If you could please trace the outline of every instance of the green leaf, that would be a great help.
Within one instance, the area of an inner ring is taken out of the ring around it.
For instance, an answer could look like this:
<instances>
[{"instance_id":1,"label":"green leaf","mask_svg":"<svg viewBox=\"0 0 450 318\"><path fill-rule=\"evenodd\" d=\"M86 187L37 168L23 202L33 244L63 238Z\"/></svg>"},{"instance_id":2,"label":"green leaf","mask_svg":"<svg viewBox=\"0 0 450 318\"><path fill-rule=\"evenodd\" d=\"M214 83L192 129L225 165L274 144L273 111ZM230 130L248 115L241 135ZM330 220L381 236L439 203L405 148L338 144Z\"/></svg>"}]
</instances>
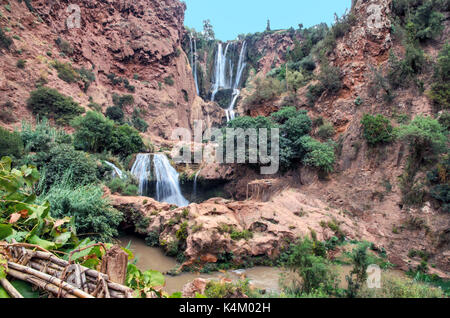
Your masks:
<instances>
[{"instance_id":1,"label":"green leaf","mask_svg":"<svg viewBox=\"0 0 450 318\"><path fill-rule=\"evenodd\" d=\"M182 293L180 292L177 292L173 293L173 294L168 297L170 298L182 298Z\"/></svg>"},{"instance_id":2,"label":"green leaf","mask_svg":"<svg viewBox=\"0 0 450 318\"><path fill-rule=\"evenodd\" d=\"M9 298L11 298L4 288L0 286L0 299Z\"/></svg>"},{"instance_id":3,"label":"green leaf","mask_svg":"<svg viewBox=\"0 0 450 318\"><path fill-rule=\"evenodd\" d=\"M0 240L2 240L13 234L13 232L12 225L6 224L0 224Z\"/></svg>"},{"instance_id":4,"label":"green leaf","mask_svg":"<svg viewBox=\"0 0 450 318\"><path fill-rule=\"evenodd\" d=\"M152 270L148 270L143 273L144 279L146 286L155 287L161 287L165 285L165 279L163 274L157 271Z\"/></svg>"},{"instance_id":5,"label":"green leaf","mask_svg":"<svg viewBox=\"0 0 450 318\"><path fill-rule=\"evenodd\" d=\"M32 289L32 285L26 282L18 280L13 280L15 281L11 281L11 283L21 295L25 298L39 298L39 292L37 291L33 291Z\"/></svg>"},{"instance_id":6,"label":"green leaf","mask_svg":"<svg viewBox=\"0 0 450 318\"><path fill-rule=\"evenodd\" d=\"M38 245L45 249L49 250L50 249L56 249L57 247L55 243L50 241L39 238L37 235L33 235L32 237L28 239L28 241L29 243Z\"/></svg>"},{"instance_id":7,"label":"green leaf","mask_svg":"<svg viewBox=\"0 0 450 318\"><path fill-rule=\"evenodd\" d=\"M72 233L70 232L66 232L61 234L55 238L55 243L60 247L64 246L70 239L72 235Z\"/></svg>"}]
</instances>

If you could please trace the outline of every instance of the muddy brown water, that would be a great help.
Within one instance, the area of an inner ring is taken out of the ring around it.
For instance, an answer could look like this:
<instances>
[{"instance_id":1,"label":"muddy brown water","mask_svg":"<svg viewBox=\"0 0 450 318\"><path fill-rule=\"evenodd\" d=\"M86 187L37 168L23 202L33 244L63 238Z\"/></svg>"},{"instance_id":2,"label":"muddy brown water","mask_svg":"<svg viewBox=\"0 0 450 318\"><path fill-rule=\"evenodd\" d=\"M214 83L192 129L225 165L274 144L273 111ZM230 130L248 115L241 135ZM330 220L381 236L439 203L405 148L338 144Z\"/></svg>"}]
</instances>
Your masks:
<instances>
[{"instance_id":1,"label":"muddy brown water","mask_svg":"<svg viewBox=\"0 0 450 318\"><path fill-rule=\"evenodd\" d=\"M213 279L218 280L222 278L227 278L236 281L242 278L247 278L253 286L259 289L263 289L269 292L280 292L279 281L280 275L283 271L279 268L271 267L258 266L253 268L228 271L224 273L220 272L216 272L208 274L185 273L175 276L165 275L166 283L164 290L169 293L180 292L185 284L192 281L197 278ZM144 240L131 236L126 236L119 240L122 246L126 248L131 241L130 249L133 253L136 260L136 265L141 271L150 270L156 270L164 273L174 268L177 264L175 259L164 255L162 249L150 247L146 245Z\"/></svg>"}]
</instances>

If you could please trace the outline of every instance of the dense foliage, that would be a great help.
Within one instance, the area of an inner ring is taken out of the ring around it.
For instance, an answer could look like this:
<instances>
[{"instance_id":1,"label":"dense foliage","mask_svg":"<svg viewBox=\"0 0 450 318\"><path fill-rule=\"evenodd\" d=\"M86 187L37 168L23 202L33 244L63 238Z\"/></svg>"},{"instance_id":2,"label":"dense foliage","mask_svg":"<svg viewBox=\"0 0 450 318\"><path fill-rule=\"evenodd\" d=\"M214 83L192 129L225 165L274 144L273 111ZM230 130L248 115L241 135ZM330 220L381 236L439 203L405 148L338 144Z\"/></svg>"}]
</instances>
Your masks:
<instances>
[{"instance_id":1,"label":"dense foliage","mask_svg":"<svg viewBox=\"0 0 450 318\"><path fill-rule=\"evenodd\" d=\"M35 115L39 115L41 118L44 117L55 119L55 122L59 124L66 124L71 120L80 114L84 113L84 109L70 97L60 94L57 90L46 87L41 87L31 92L30 97L27 102L27 106Z\"/></svg>"},{"instance_id":2,"label":"dense foliage","mask_svg":"<svg viewBox=\"0 0 450 318\"><path fill-rule=\"evenodd\" d=\"M97 153L105 151L110 151L114 154L124 157L143 150L144 145L138 131L126 124L118 126L111 120L96 112L89 111L84 117L79 117L72 121L72 125L76 130L74 137L74 144L77 149Z\"/></svg>"},{"instance_id":3,"label":"dense foliage","mask_svg":"<svg viewBox=\"0 0 450 318\"><path fill-rule=\"evenodd\" d=\"M20 134L16 132L10 132L4 128L0 127L0 158L4 156L13 156L14 158L18 158L23 154L24 146Z\"/></svg>"},{"instance_id":4,"label":"dense foliage","mask_svg":"<svg viewBox=\"0 0 450 318\"><path fill-rule=\"evenodd\" d=\"M69 184L68 180L61 180L64 181L55 185L46 193L41 196L43 201L49 201L52 208L52 215L57 218L72 217L77 230L77 234L82 236L87 235L92 238L104 242L109 242L119 234L117 230L122 218L122 214L113 208L107 199L103 197L103 192L100 186L93 185L81 186Z\"/></svg>"},{"instance_id":5,"label":"dense foliage","mask_svg":"<svg viewBox=\"0 0 450 318\"><path fill-rule=\"evenodd\" d=\"M288 169L296 163L302 162L306 165L314 167L326 172L332 172L335 159L334 148L332 144L328 143L323 144L309 136L312 128L312 123L305 110L297 111L295 107L285 107L268 117L259 116L255 118L246 116L237 118L228 123L228 127L236 129L240 128L244 130L251 129L257 129L259 139L259 129L264 128L268 130L268 144L269 150L271 149L270 138L270 128L278 128L280 132L280 164L283 169ZM248 149L248 141L247 139L245 157L247 162L249 156ZM259 165L263 164L260 161Z\"/></svg>"},{"instance_id":6,"label":"dense foliage","mask_svg":"<svg viewBox=\"0 0 450 318\"><path fill-rule=\"evenodd\" d=\"M363 129L364 137L369 145L373 146L384 143L387 143L393 140L393 128L388 118L387 118L380 114L374 116L367 114L365 114L361 122Z\"/></svg>"}]
</instances>

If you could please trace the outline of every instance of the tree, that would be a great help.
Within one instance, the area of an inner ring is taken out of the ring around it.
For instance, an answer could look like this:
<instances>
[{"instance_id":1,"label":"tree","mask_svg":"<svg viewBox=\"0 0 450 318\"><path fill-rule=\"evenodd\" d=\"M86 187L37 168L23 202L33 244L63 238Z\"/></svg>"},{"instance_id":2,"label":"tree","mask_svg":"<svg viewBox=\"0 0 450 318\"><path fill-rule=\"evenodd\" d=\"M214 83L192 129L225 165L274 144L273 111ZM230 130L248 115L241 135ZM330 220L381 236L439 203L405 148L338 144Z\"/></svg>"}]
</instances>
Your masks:
<instances>
[{"instance_id":1,"label":"tree","mask_svg":"<svg viewBox=\"0 0 450 318\"><path fill-rule=\"evenodd\" d=\"M203 33L206 39L209 40L214 40L215 38L215 33L211 24L210 20L208 19L203 21Z\"/></svg>"},{"instance_id":2,"label":"tree","mask_svg":"<svg viewBox=\"0 0 450 318\"><path fill-rule=\"evenodd\" d=\"M331 294L333 290L333 284L334 276L330 268L329 263L325 257L315 254L315 242L314 242L306 238L303 240L299 240L295 243L291 244L286 261L286 266L299 274L302 279L301 293L308 294L319 291L320 290L325 292Z\"/></svg>"},{"instance_id":3,"label":"tree","mask_svg":"<svg viewBox=\"0 0 450 318\"><path fill-rule=\"evenodd\" d=\"M345 276L348 283L348 288L347 293L348 297L353 298L357 296L358 291L366 280L368 276L367 273L367 268L369 265L369 261L367 253L367 245L362 245L357 248L353 250L351 257L353 265L353 268L349 276Z\"/></svg>"},{"instance_id":4,"label":"tree","mask_svg":"<svg viewBox=\"0 0 450 318\"><path fill-rule=\"evenodd\" d=\"M74 145L76 149L85 150L83 151L101 152L106 149L111 142L111 137L114 127L114 122L104 117L101 113L89 111L84 117L80 116L73 120L71 124L76 130L74 137Z\"/></svg>"}]
</instances>

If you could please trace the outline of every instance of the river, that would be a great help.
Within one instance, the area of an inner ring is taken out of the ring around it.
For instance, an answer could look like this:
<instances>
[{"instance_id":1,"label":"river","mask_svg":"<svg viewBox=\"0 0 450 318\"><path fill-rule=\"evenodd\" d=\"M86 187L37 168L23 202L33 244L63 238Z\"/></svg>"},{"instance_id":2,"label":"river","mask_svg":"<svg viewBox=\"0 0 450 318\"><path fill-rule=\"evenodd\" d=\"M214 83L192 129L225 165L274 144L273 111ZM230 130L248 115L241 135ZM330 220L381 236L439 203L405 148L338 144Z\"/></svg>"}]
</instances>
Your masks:
<instances>
[{"instance_id":1,"label":"river","mask_svg":"<svg viewBox=\"0 0 450 318\"><path fill-rule=\"evenodd\" d=\"M190 273L182 273L176 276L165 275L166 283L164 290L169 293L180 292L185 284L192 281L197 278L213 279L217 280L223 278L228 278L235 281L241 278L246 278L250 280L251 285L259 289L263 289L269 292L280 292L278 281L282 270L275 267L270 267L258 266L253 268L228 271L224 273L220 272L216 272L208 274ZM136 264L139 269L143 271L151 269L164 273L174 268L178 264L174 258L166 256L160 248L155 248L147 246L144 240L133 236L125 236L120 239L121 245L126 248L131 241L130 249L133 253L136 260Z\"/></svg>"}]
</instances>

